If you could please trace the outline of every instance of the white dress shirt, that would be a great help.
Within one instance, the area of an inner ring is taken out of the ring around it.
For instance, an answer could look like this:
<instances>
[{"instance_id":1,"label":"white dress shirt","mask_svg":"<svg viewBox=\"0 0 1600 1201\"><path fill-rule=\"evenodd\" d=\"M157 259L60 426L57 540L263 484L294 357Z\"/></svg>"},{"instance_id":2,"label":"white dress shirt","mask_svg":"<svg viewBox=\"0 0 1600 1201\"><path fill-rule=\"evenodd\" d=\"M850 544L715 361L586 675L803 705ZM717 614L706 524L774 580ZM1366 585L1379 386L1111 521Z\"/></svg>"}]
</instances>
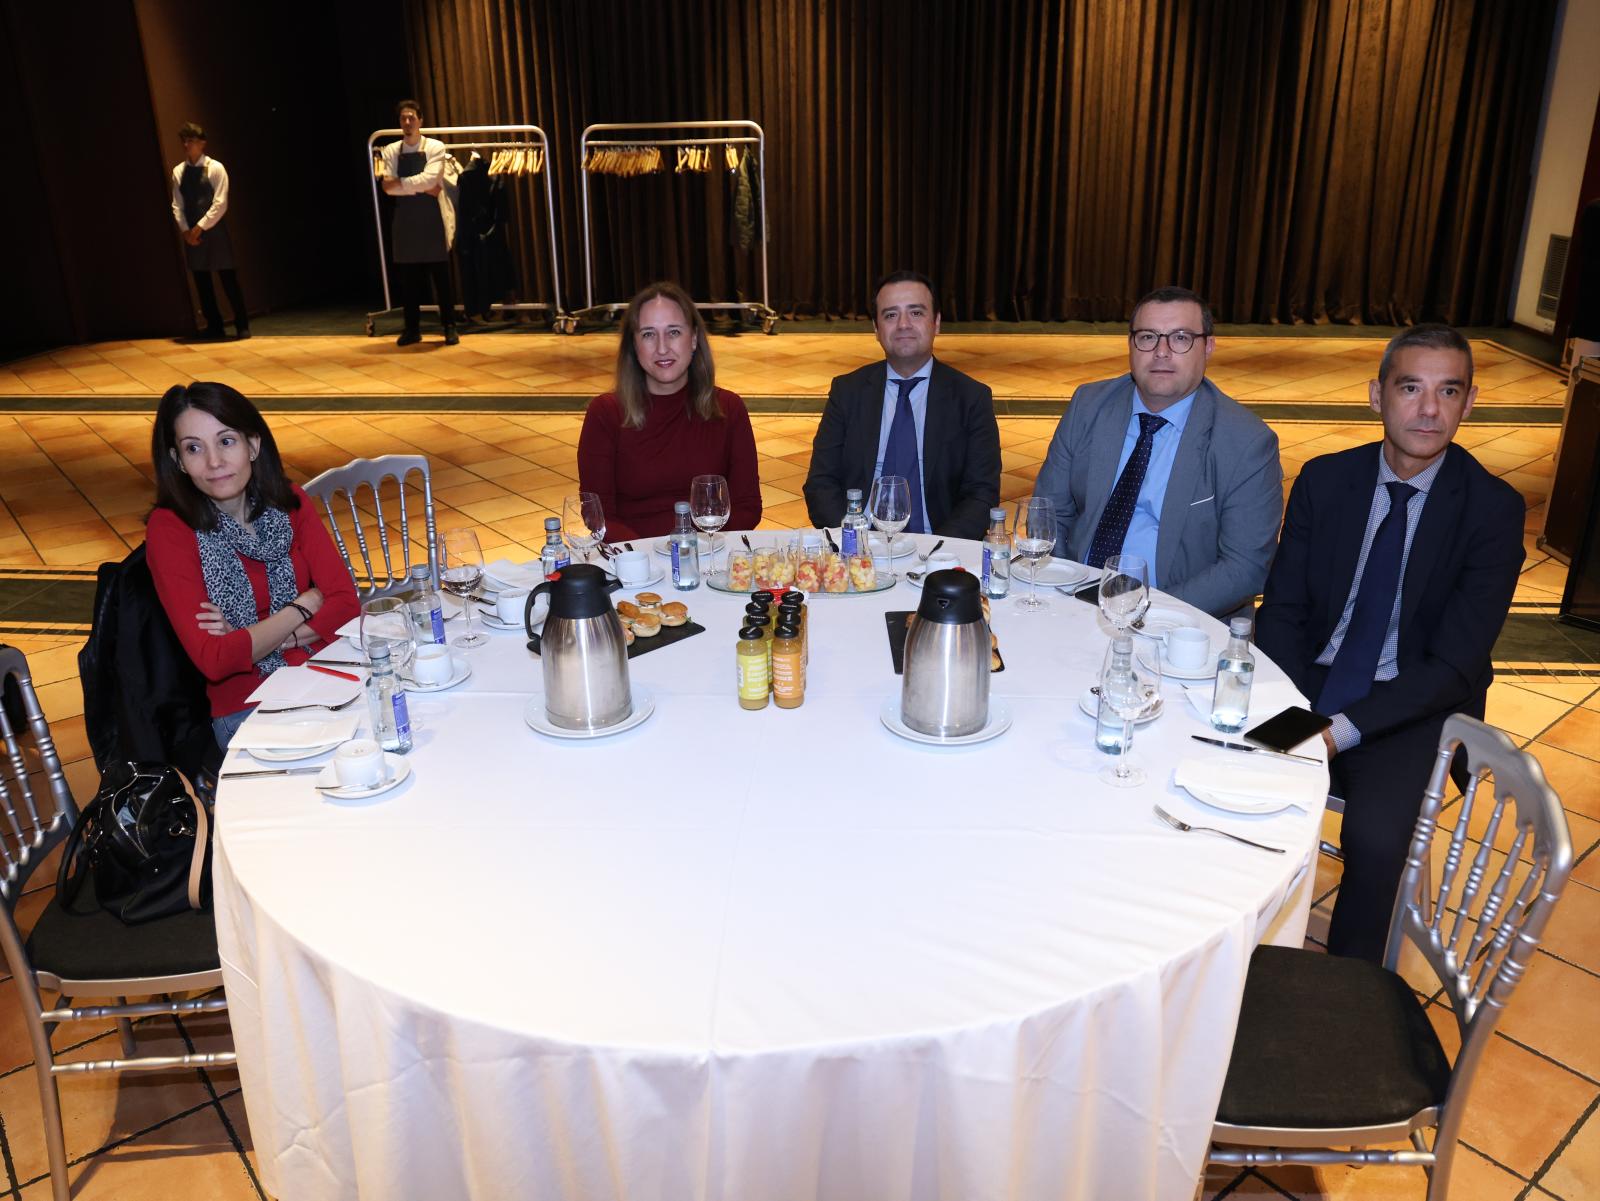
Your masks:
<instances>
[{"instance_id":1,"label":"white dress shirt","mask_svg":"<svg viewBox=\"0 0 1600 1201\"><path fill-rule=\"evenodd\" d=\"M210 207L197 223L200 229L209 230L222 220L228 206L228 175L222 164L217 160L208 156L202 156L200 163L213 190L213 197ZM181 184L184 171L189 164L186 160L176 165L172 172L172 193L171 208L179 230L186 233L190 228L184 212Z\"/></svg>"}]
</instances>

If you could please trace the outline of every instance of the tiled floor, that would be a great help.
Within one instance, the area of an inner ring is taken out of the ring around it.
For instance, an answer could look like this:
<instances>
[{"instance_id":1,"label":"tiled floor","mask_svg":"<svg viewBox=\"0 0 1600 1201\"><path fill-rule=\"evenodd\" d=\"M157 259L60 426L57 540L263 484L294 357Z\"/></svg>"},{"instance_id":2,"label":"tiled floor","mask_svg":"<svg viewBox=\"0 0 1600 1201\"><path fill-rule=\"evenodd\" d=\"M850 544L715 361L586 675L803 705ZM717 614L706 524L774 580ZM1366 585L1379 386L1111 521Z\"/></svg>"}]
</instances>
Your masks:
<instances>
[{"instance_id":1,"label":"tiled floor","mask_svg":"<svg viewBox=\"0 0 1600 1201\"><path fill-rule=\"evenodd\" d=\"M1565 570L1534 547L1552 468L1556 425L1491 425L1493 412L1480 412L1459 439L1528 498L1528 558L1498 660L1488 717L1533 749L1564 800L1581 862L1529 976L1497 1034L1467 1120L1454 1196L1468 1199L1600 1197L1600 1042L1594 1034L1600 1000L1600 641L1551 622ZM96 777L86 747L76 663L95 565L138 544L149 500L147 415L37 411L0 413L0 638L26 651L78 797L91 795ZM571 486L580 416L573 412L336 412L277 412L270 417L292 475L297 481L359 455L415 450L431 457L440 524L478 527L487 553L525 556L538 544L542 520ZM213 1071L63 1082L74 1180L85 1198L258 1197L236 1072ZM47 1197L37 1099L12 988L3 983L0 996L0 1196ZM1206 1196L1322 1198L1421 1198L1421 1171L1367 1168L1213 1173ZM800 493L815 416L775 414L754 417L768 526L804 523ZM1026 496L1054 426L1054 418L1003 418L1004 496ZM1372 439L1375 426L1353 415L1347 424L1275 422L1288 475L1316 454ZM1526 363L1506 358L1517 403L1546 403L1561 390L1552 372L1518 374ZM141 1037L157 1042L215 1040L203 1023L144 1022ZM1311 933L1324 931L1338 879L1337 865L1324 860ZM839 365L837 356L809 382L803 367L780 379L779 389L822 388ZM235 349L271 362L279 340L259 338ZM43 878L20 907L25 918L49 899L51 884ZM795 339L745 338L736 345L774 353ZM165 363L141 387L159 391L177 369ZM1370 373L1375 347L1359 343L1361 372ZM604 384L573 374L562 387L594 389ZM1295 389L1285 400L1327 399L1328 393ZM552 340L554 358L586 341ZM104 1043L90 1043L75 1054L101 1054ZM370 394L376 387L366 378L349 386ZM285 373L279 386L309 392ZM325 390L339 390L340 367Z\"/></svg>"}]
</instances>

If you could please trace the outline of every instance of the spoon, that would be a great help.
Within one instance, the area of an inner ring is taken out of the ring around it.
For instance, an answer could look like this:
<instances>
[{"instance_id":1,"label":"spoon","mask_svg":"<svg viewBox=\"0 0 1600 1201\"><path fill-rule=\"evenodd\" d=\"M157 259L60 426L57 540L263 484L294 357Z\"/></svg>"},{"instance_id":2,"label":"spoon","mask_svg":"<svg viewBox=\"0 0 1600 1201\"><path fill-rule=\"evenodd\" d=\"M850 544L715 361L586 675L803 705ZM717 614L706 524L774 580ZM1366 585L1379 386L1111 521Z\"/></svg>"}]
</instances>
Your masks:
<instances>
[{"instance_id":1,"label":"spoon","mask_svg":"<svg viewBox=\"0 0 1600 1201\"><path fill-rule=\"evenodd\" d=\"M944 544L944 539L939 539L929 551L920 555L919 558L920 562L927 563L932 555L938 552Z\"/></svg>"}]
</instances>

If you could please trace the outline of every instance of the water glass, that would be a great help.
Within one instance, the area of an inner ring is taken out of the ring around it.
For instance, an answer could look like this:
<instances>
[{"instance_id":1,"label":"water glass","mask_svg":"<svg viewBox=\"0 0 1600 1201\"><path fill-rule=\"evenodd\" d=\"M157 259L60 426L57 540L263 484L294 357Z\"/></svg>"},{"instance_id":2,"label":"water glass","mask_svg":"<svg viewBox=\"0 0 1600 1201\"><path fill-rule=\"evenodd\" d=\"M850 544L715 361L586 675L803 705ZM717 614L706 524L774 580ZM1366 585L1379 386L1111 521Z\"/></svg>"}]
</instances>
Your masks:
<instances>
[{"instance_id":1,"label":"water glass","mask_svg":"<svg viewBox=\"0 0 1600 1201\"><path fill-rule=\"evenodd\" d=\"M715 536L727 523L731 515L731 501L726 478L720 475L698 475L691 481L690 511L693 524L708 537L705 553L708 563L715 546Z\"/></svg>"},{"instance_id":2,"label":"water glass","mask_svg":"<svg viewBox=\"0 0 1600 1201\"><path fill-rule=\"evenodd\" d=\"M1144 616L1150 605L1147 561L1140 556L1123 554L1106 558L1099 588L1098 605L1103 616L1118 632L1126 632Z\"/></svg>"},{"instance_id":3,"label":"water glass","mask_svg":"<svg viewBox=\"0 0 1600 1201\"><path fill-rule=\"evenodd\" d=\"M593 548L603 540L606 529L606 520L598 494L586 491L568 495L563 500L563 528L568 541L582 553L584 561L588 562Z\"/></svg>"},{"instance_id":4,"label":"water glass","mask_svg":"<svg viewBox=\"0 0 1600 1201\"><path fill-rule=\"evenodd\" d=\"M465 633L451 641L453 646L471 648L485 644L489 639L473 626L474 596L484 576L484 558L476 531L472 529L458 528L444 531L441 538L441 585L459 599L466 617Z\"/></svg>"},{"instance_id":5,"label":"water glass","mask_svg":"<svg viewBox=\"0 0 1600 1201\"><path fill-rule=\"evenodd\" d=\"M1019 501L1015 517L1012 556L1030 561L1030 591L1027 597L1018 599L1015 607L1024 612L1039 612L1048 610L1051 605L1037 596L1037 579L1042 560L1050 555L1056 543L1058 530L1053 500L1049 497L1031 496Z\"/></svg>"},{"instance_id":6,"label":"water glass","mask_svg":"<svg viewBox=\"0 0 1600 1201\"><path fill-rule=\"evenodd\" d=\"M416 650L414 627L405 601L397 596L370 599L362 604L358 637L361 649L370 664L372 648L380 644L387 644L391 663L398 677L409 677Z\"/></svg>"},{"instance_id":7,"label":"water glass","mask_svg":"<svg viewBox=\"0 0 1600 1201\"><path fill-rule=\"evenodd\" d=\"M909 482L904 476L884 475L874 481L868 500L867 512L875 528L882 534L885 547L884 561L892 567L894 538L910 521L910 499Z\"/></svg>"}]
</instances>

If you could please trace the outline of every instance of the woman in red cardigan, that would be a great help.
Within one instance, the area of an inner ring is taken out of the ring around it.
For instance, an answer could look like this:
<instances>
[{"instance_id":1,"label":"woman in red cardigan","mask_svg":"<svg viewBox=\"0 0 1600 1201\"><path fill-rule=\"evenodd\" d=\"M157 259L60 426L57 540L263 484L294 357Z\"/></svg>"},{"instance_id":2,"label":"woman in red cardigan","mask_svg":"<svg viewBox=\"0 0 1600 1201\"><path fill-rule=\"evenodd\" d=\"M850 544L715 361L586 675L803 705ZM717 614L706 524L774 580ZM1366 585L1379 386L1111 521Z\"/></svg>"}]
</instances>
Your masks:
<instances>
[{"instance_id":1,"label":"woman in red cardigan","mask_svg":"<svg viewBox=\"0 0 1600 1201\"><path fill-rule=\"evenodd\" d=\"M206 678L217 741L224 748L250 712L246 699L278 666L302 663L359 610L351 574L304 492L287 480L275 441L260 412L242 394L225 384L202 382L168 389L158 408L151 442L158 500L147 521L146 558L164 610L187 653Z\"/></svg>"},{"instance_id":2,"label":"woman in red cardigan","mask_svg":"<svg viewBox=\"0 0 1600 1201\"><path fill-rule=\"evenodd\" d=\"M690 297L676 284L661 281L642 290L629 304L622 322L614 391L596 397L588 406L578 446L580 488L598 494L604 511L609 542L664 535L672 531L674 502L688 499L694 476L711 473L727 478L731 503L730 529L752 529L761 519L762 505L753 432L744 402L735 393L716 387L708 331Z\"/></svg>"}]
</instances>

